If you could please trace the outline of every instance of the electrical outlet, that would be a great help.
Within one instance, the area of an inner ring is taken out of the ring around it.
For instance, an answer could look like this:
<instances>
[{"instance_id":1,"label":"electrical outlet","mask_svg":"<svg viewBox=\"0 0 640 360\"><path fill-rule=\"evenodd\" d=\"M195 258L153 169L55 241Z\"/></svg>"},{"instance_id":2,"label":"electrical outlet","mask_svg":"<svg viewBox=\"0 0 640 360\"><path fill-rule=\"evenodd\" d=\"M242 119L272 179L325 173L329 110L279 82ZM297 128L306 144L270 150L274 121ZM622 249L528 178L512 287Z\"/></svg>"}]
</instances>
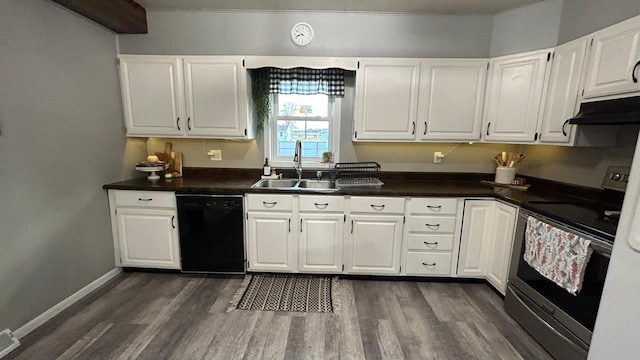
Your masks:
<instances>
[{"instance_id":1,"label":"electrical outlet","mask_svg":"<svg viewBox=\"0 0 640 360\"><path fill-rule=\"evenodd\" d=\"M210 160L215 161L221 161L222 159L222 154L221 150L213 149L211 149L207 154L210 158Z\"/></svg>"},{"instance_id":2,"label":"electrical outlet","mask_svg":"<svg viewBox=\"0 0 640 360\"><path fill-rule=\"evenodd\" d=\"M434 152L433 158L433 162L434 164L438 164L442 163L442 158L444 157L442 152Z\"/></svg>"}]
</instances>

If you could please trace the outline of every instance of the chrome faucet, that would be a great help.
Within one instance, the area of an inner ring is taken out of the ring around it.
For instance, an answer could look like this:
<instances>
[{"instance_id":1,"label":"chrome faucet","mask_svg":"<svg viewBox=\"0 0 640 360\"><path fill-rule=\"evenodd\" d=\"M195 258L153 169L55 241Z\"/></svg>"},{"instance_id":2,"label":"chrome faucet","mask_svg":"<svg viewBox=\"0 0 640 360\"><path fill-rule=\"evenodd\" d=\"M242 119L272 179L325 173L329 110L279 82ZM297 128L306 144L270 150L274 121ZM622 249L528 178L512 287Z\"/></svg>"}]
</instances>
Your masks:
<instances>
[{"instance_id":1,"label":"chrome faucet","mask_svg":"<svg viewBox=\"0 0 640 360\"><path fill-rule=\"evenodd\" d=\"M295 146L295 152L293 162L294 160L294 167L298 176L298 179L301 180L302 178L302 153L301 155L302 148L302 144L300 140L297 140Z\"/></svg>"}]
</instances>

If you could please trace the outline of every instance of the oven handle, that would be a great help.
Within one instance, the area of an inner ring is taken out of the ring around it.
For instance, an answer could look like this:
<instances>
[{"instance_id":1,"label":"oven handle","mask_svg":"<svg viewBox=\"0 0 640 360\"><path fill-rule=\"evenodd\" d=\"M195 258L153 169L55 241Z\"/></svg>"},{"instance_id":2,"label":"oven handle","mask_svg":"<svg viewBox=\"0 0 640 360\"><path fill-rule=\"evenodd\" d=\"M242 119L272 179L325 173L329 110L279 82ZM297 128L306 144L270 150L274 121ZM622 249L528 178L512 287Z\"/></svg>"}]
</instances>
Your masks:
<instances>
[{"instance_id":1,"label":"oven handle","mask_svg":"<svg viewBox=\"0 0 640 360\"><path fill-rule=\"evenodd\" d=\"M523 221L525 225L529 216L531 216L550 225L567 232L573 233L591 241L590 247L601 255L610 258L612 250L612 245L609 243L587 234L581 231L573 229L567 225L558 222L543 215L535 213L530 210L521 209L518 215L521 221Z\"/></svg>"}]
</instances>

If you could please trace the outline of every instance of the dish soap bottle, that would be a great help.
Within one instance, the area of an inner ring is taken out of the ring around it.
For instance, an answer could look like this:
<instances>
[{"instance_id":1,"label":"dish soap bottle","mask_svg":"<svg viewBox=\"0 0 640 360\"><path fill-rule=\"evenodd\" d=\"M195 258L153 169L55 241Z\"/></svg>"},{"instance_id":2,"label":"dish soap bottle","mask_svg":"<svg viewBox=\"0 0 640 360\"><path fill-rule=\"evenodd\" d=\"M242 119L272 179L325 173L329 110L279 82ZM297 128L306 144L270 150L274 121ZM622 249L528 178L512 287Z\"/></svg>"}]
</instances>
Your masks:
<instances>
[{"instance_id":1,"label":"dish soap bottle","mask_svg":"<svg viewBox=\"0 0 640 360\"><path fill-rule=\"evenodd\" d=\"M268 158L265 158L265 162L263 166L263 176L270 176L271 174L271 166L269 165Z\"/></svg>"}]
</instances>

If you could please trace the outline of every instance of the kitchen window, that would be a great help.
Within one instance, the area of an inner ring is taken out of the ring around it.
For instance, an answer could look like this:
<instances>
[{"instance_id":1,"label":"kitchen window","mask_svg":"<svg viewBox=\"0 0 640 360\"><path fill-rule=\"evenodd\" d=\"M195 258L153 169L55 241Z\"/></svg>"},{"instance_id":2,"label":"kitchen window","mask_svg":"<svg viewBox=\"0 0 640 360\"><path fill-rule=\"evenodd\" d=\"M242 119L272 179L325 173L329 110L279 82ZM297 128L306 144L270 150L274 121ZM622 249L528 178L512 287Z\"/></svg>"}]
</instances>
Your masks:
<instances>
[{"instance_id":1,"label":"kitchen window","mask_svg":"<svg viewBox=\"0 0 640 360\"><path fill-rule=\"evenodd\" d=\"M272 94L271 105L272 111L265 135L265 153L273 167L292 167L295 150L295 144L298 139L302 142L302 158L303 166L317 168L327 167L328 165L322 162L324 153L329 151L333 153L333 161L337 162L339 153L340 115L341 98L332 95L316 94L309 95L293 94Z\"/></svg>"}]
</instances>

